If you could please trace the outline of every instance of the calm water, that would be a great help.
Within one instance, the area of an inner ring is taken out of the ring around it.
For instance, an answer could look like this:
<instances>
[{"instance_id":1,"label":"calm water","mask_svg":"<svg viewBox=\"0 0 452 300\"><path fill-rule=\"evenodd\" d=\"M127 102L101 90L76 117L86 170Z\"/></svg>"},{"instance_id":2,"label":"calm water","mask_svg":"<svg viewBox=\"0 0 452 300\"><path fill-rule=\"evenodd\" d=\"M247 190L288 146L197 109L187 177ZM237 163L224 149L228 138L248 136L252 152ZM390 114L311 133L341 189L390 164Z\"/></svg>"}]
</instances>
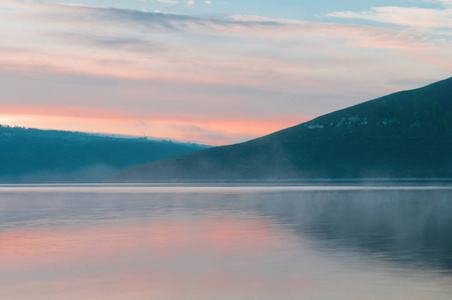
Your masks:
<instances>
[{"instance_id":1,"label":"calm water","mask_svg":"<svg viewBox=\"0 0 452 300\"><path fill-rule=\"evenodd\" d=\"M55 185L51 186L0 186L0 299L66 300L123 299L431 299L452 299L452 187L261 187L239 186L234 187L98 185L73 186Z\"/></svg>"}]
</instances>

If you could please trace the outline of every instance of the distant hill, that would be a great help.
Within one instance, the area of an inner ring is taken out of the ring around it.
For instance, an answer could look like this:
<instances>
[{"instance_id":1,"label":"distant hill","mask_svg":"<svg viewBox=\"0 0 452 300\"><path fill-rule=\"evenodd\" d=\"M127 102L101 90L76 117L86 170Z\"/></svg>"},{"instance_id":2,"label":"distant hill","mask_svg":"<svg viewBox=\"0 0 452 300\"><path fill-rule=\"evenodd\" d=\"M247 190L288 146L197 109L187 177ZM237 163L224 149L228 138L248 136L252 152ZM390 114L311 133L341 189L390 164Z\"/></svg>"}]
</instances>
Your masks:
<instances>
[{"instance_id":1,"label":"distant hill","mask_svg":"<svg viewBox=\"0 0 452 300\"><path fill-rule=\"evenodd\" d=\"M112 178L111 181L156 181L179 180L223 180L337 178L415 178L452 177L452 77L422 88L396 93L322 116L305 123L244 143L214 148L183 156L154 162L128 169Z\"/></svg>"},{"instance_id":2,"label":"distant hill","mask_svg":"<svg viewBox=\"0 0 452 300\"><path fill-rule=\"evenodd\" d=\"M102 135L63 131L30 129L0 125L0 183L19 182L86 182L99 181L115 174L126 168L152 161L187 154L207 148L207 146L188 143L179 143L168 141L155 141L142 138L123 138L102 136Z\"/></svg>"}]
</instances>

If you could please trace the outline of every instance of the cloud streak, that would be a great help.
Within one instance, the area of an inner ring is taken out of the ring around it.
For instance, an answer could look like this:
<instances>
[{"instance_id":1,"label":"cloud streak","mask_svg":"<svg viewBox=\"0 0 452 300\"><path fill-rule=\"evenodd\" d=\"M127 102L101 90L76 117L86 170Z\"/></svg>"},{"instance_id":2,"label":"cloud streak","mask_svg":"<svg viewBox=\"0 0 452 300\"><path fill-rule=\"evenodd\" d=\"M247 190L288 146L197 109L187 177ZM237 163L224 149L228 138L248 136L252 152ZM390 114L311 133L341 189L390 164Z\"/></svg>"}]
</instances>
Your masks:
<instances>
[{"instance_id":1,"label":"cloud streak","mask_svg":"<svg viewBox=\"0 0 452 300\"><path fill-rule=\"evenodd\" d=\"M400 7L394 6L378 7L374 7L369 10L359 12L347 11L336 12L328 14L328 16L332 17L348 19L359 19L384 23L394 24L403 26L414 27L440 29L452 29L452 4L448 1L434 1L439 2L446 6L444 9L436 9L412 7Z\"/></svg>"},{"instance_id":2,"label":"cloud streak","mask_svg":"<svg viewBox=\"0 0 452 300\"><path fill-rule=\"evenodd\" d=\"M288 126L284 119L305 121L307 116L315 116L401 89L411 88L450 76L452 43L431 30L444 27L442 19L436 19L437 24L428 24L427 17L417 20L425 25L422 30L411 28L391 28L282 19L244 15L217 17L206 17L148 12L126 9L5 0L0 8L0 86L3 92L2 106L57 107L75 108L74 117L90 109L120 112L125 121L128 115L137 120L145 113L172 121L178 118L181 122L169 137L186 137L199 136L200 128L206 131L205 138L216 136L215 143L239 141L264 133L251 128L253 120L261 127L266 121L273 125L265 128L275 130ZM391 13L398 13L400 17L411 12L392 9L373 10L372 18L391 21ZM210 119L226 119L225 130L213 124L195 120L206 120L206 115ZM338 12L330 15L337 18L360 17L361 13ZM215 132L210 132L207 126L213 126ZM399 23L411 23L399 18ZM251 120L245 125L239 120ZM405 82L417 82L416 86ZM21 86L20 90L9 87ZM235 119L237 126L231 124Z\"/></svg>"}]
</instances>

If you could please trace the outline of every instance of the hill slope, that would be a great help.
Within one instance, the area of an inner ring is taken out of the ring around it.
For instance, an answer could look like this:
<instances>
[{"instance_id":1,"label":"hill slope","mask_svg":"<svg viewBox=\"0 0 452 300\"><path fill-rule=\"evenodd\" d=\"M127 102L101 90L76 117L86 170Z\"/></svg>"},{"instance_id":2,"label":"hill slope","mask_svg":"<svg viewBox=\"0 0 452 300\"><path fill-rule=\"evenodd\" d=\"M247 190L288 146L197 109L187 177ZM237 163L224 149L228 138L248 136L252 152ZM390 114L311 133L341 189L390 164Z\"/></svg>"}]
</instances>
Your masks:
<instances>
[{"instance_id":1,"label":"hill slope","mask_svg":"<svg viewBox=\"0 0 452 300\"><path fill-rule=\"evenodd\" d=\"M131 181L245 179L339 178L412 177L424 178L429 177L452 177L452 77L422 88L396 93L322 116L305 123L253 140L239 144L208 149L192 154L146 164L128 169L112 178L113 181Z\"/></svg>"},{"instance_id":2,"label":"hill slope","mask_svg":"<svg viewBox=\"0 0 452 300\"><path fill-rule=\"evenodd\" d=\"M152 161L190 153L206 148L205 146L193 144L174 143L169 141L154 141L141 138L115 138L76 132L49 130L28 129L17 127L0 126L0 182L38 182L73 181L98 181L115 174L128 167Z\"/></svg>"}]
</instances>

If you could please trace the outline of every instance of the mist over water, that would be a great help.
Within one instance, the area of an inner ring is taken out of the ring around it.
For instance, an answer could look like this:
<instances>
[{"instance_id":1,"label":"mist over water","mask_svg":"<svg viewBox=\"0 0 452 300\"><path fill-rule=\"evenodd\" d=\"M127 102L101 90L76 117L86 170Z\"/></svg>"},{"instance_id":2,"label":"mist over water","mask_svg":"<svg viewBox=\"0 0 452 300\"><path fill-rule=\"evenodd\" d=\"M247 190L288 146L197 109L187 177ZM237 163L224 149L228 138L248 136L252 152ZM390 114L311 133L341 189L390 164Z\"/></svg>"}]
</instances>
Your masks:
<instances>
[{"instance_id":1,"label":"mist over water","mask_svg":"<svg viewBox=\"0 0 452 300\"><path fill-rule=\"evenodd\" d=\"M126 185L26 185L0 187L0 299L336 299L450 299L452 295L452 189L447 186L425 187L272 186L167 186Z\"/></svg>"}]
</instances>

